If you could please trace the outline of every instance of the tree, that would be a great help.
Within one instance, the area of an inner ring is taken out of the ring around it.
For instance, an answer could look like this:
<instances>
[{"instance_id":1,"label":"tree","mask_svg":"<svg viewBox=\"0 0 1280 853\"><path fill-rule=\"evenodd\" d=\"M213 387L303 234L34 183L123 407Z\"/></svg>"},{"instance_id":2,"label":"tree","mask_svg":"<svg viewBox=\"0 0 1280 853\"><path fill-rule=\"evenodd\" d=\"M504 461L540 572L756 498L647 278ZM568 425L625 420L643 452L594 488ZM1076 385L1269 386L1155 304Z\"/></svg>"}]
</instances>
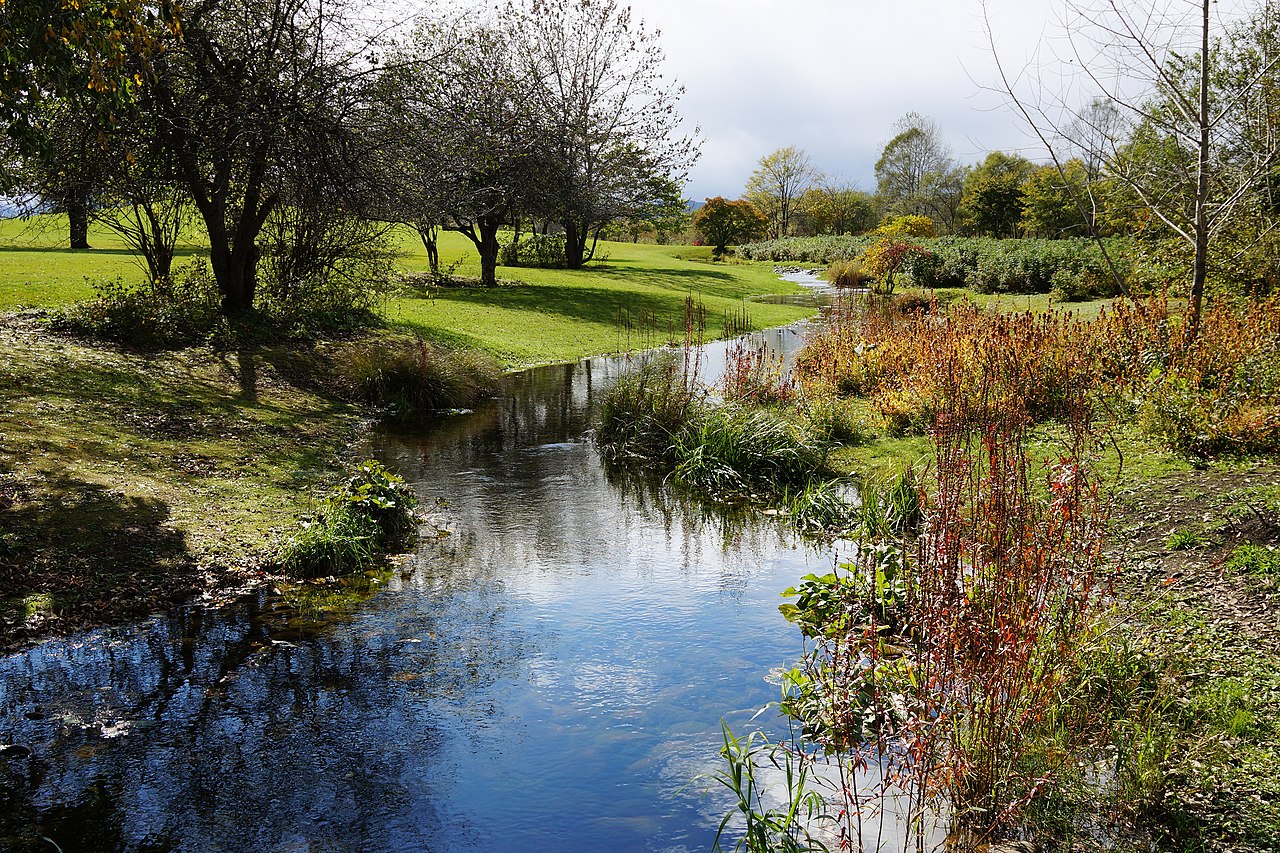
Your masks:
<instances>
[{"instance_id":1,"label":"tree","mask_svg":"<svg viewBox=\"0 0 1280 853\"><path fill-rule=\"evenodd\" d=\"M165 37L175 37L180 31L175 4L167 0L8 0L0 4L0 97L0 120L10 136L26 141L38 134L42 105L50 99L81 100L91 96L105 117L120 104L130 101L149 74L147 60L163 44Z\"/></svg>"},{"instance_id":2,"label":"tree","mask_svg":"<svg viewBox=\"0 0 1280 853\"><path fill-rule=\"evenodd\" d=\"M1269 4L1249 20L1233 26L1214 25L1211 0L1184 0L1173 5L1152 0L1067 3L1064 23L1066 50L1059 67L1042 69L1034 78L1064 79L1064 90L1017 88L996 55L1003 91L1051 153L1067 187L1064 151L1086 151L1105 177L1119 184L1193 251L1187 321L1192 338L1198 329L1214 239L1231 226L1234 215L1265 189L1275 164L1279 137L1276 128L1277 113L1268 93L1274 93L1279 54L1272 49L1256 49L1269 39L1274 15ZM1076 199L1082 222L1096 205L1087 183L1085 196ZM1067 100L1084 91L1086 108L1078 111Z\"/></svg>"},{"instance_id":3,"label":"tree","mask_svg":"<svg viewBox=\"0 0 1280 853\"><path fill-rule=\"evenodd\" d=\"M1091 209L1083 219L1075 199L1085 197L1085 188L1089 181L1088 170L1084 162L1076 157L1063 163L1062 169L1049 164L1035 169L1027 177L1021 187L1023 208L1019 226L1029 237L1055 238L1086 235L1096 219L1096 212ZM1099 195L1095 189L1095 199Z\"/></svg>"},{"instance_id":4,"label":"tree","mask_svg":"<svg viewBox=\"0 0 1280 853\"><path fill-rule=\"evenodd\" d=\"M70 249L89 249L88 228L90 215L103 191L110 162L102 129L95 116L76 102L45 97L27 118L27 132L16 140L24 156L10 186L4 188L8 193L19 188L30 200L29 210L65 213L68 219Z\"/></svg>"},{"instance_id":5,"label":"tree","mask_svg":"<svg viewBox=\"0 0 1280 853\"><path fill-rule=\"evenodd\" d=\"M1025 158L996 151L988 154L982 163L969 172L964 182L959 211L965 229L976 234L997 237L1015 237L1023 212L1023 183L1034 169L1033 164Z\"/></svg>"},{"instance_id":6,"label":"tree","mask_svg":"<svg viewBox=\"0 0 1280 853\"><path fill-rule=\"evenodd\" d=\"M451 26L427 22L417 27L412 46L394 57L381 86L390 112L396 116L396 139L410 189L401 200L403 220L439 225L467 236L478 250L483 285L497 285L498 232L518 211L550 205L552 188L561 180L560 164L547 149L542 117L538 113L534 83L521 72L517 32L507 25L485 23Z\"/></svg>"},{"instance_id":7,"label":"tree","mask_svg":"<svg viewBox=\"0 0 1280 853\"><path fill-rule=\"evenodd\" d=\"M764 234L769 225L767 217L746 200L728 201L722 197L707 198L704 205L695 212L693 219L694 226L703 241L712 246L714 255L718 257L724 254L728 246L750 240Z\"/></svg>"},{"instance_id":8,"label":"tree","mask_svg":"<svg viewBox=\"0 0 1280 853\"><path fill-rule=\"evenodd\" d=\"M808 224L811 233L839 235L862 232L875 227L877 220L874 203L870 195L850 185L839 180L821 176L801 197L799 207Z\"/></svg>"},{"instance_id":9,"label":"tree","mask_svg":"<svg viewBox=\"0 0 1280 853\"><path fill-rule=\"evenodd\" d=\"M152 58L153 81L146 87L146 109L152 111L164 151L171 157L176 181L189 194L204 223L210 242L210 261L226 314L239 314L255 306L259 253L257 239L269 217L283 204L297 205L318 197L325 205L346 205L370 179L361 168L372 161L364 147L372 115L364 87L372 72L368 59L372 45L350 18L351 9L339 0L202 0L184 6L182 36Z\"/></svg>"},{"instance_id":10,"label":"tree","mask_svg":"<svg viewBox=\"0 0 1280 853\"><path fill-rule=\"evenodd\" d=\"M516 31L514 50L522 78L531 83L548 152L556 161L555 180L547 185L547 214L561 223L566 233L566 266L576 269L592 257L601 230L612 222L656 216L667 202L665 183L682 180L699 153L699 141L679 133L680 118L675 108L684 89L662 75L664 56L657 34L633 19L631 9L612 0L532 0L525 6L509 1L503 16Z\"/></svg>"},{"instance_id":11,"label":"tree","mask_svg":"<svg viewBox=\"0 0 1280 853\"><path fill-rule=\"evenodd\" d=\"M875 166L877 181L877 199L883 215L926 215L950 230L955 224L965 172L954 164L951 152L935 122L912 111L899 119L893 128L895 134L885 146Z\"/></svg>"},{"instance_id":12,"label":"tree","mask_svg":"<svg viewBox=\"0 0 1280 853\"><path fill-rule=\"evenodd\" d=\"M803 150L793 146L778 149L762 158L746 183L746 197L769 218L770 234L775 237L786 236L789 232L796 202L800 199L816 175L809 156Z\"/></svg>"}]
</instances>

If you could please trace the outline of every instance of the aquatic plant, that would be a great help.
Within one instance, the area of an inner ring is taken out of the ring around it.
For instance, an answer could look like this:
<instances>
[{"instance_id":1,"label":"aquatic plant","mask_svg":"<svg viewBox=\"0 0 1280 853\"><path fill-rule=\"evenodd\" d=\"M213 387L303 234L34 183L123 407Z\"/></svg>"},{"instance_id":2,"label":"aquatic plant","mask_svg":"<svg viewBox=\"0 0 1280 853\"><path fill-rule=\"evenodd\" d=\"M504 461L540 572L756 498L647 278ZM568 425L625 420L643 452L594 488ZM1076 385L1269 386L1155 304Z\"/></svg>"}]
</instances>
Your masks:
<instances>
[{"instance_id":1,"label":"aquatic plant","mask_svg":"<svg viewBox=\"0 0 1280 853\"><path fill-rule=\"evenodd\" d=\"M782 745L769 742L757 731L740 738L722 721L723 745L720 754L727 766L715 774L714 779L733 794L737 800L737 808L722 819L713 842L715 851L722 851L721 840L735 818L741 818L742 826L733 849L750 853L811 853L828 850L827 846L812 836L809 830L818 818L825 814L825 804L820 793L809 788L810 770L805 756L792 753ZM786 795L781 808L765 805L764 793L767 787L760 774L766 763L782 775Z\"/></svg>"}]
</instances>

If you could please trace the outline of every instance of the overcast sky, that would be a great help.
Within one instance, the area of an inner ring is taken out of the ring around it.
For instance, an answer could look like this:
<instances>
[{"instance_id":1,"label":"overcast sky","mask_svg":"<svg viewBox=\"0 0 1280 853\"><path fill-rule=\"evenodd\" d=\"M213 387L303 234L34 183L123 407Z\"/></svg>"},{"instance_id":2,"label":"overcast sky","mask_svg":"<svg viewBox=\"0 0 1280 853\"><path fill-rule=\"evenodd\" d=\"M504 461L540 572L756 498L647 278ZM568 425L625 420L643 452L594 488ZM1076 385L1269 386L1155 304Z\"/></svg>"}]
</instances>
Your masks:
<instances>
[{"instance_id":1,"label":"overcast sky","mask_svg":"<svg viewBox=\"0 0 1280 853\"><path fill-rule=\"evenodd\" d=\"M668 71L687 87L679 109L689 123L699 124L705 141L686 192L694 200L716 195L738 197L758 158L781 146L794 145L807 150L818 169L847 177L865 190L874 190L874 165L896 119L913 110L936 120L961 163L979 161L989 150L1020 151L1035 160L1044 156L1001 96L985 89L997 80L978 0L630 0L635 13L662 34ZM996 40L1006 66L1022 67L1043 36L1058 36L1061 0L989 0L988 7Z\"/></svg>"}]
</instances>

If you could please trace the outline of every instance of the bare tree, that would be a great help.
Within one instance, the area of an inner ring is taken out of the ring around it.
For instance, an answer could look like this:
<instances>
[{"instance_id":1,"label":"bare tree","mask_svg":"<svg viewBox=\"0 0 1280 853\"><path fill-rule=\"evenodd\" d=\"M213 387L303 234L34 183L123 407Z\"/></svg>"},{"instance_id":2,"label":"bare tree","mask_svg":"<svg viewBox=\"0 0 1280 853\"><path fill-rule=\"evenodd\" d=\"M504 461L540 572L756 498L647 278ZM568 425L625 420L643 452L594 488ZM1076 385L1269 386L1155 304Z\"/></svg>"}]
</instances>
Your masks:
<instances>
[{"instance_id":1,"label":"bare tree","mask_svg":"<svg viewBox=\"0 0 1280 853\"><path fill-rule=\"evenodd\" d=\"M770 219L770 233L775 237L787 236L795 206L817 176L808 154L796 146L786 146L762 157L746 184L746 197Z\"/></svg>"},{"instance_id":2,"label":"bare tree","mask_svg":"<svg viewBox=\"0 0 1280 853\"><path fill-rule=\"evenodd\" d=\"M633 17L631 9L612 0L529 0L508 3L502 17L518 30L516 51L523 77L531 83L549 152L558 160L553 182L547 185L548 216L561 222L566 232L566 265L575 269L591 258L601 230L611 223L627 219L643 219L661 210L667 203L666 189L672 180L681 182L700 151L697 135L682 135L676 107L684 88L663 76L664 55L658 34Z\"/></svg>"},{"instance_id":3,"label":"bare tree","mask_svg":"<svg viewBox=\"0 0 1280 853\"><path fill-rule=\"evenodd\" d=\"M1275 110L1258 101L1274 90L1278 58L1271 45L1255 52L1246 45L1257 34L1247 21L1232 23L1214 18L1212 0L1100 0L1066 3L1061 21L1062 37L1034 65L1015 74L1003 66L988 22L988 32L1005 94L1050 153L1069 187L1065 170L1070 155L1078 155L1095 174L1077 203L1083 221L1095 223L1099 200L1093 191L1098 176L1118 182L1193 251L1187 324L1193 336L1198 328L1213 243L1242 205L1264 185L1276 162ZM1274 16L1269 3L1257 14ZM1061 82L1056 89L1046 84L1051 78Z\"/></svg>"}]
</instances>

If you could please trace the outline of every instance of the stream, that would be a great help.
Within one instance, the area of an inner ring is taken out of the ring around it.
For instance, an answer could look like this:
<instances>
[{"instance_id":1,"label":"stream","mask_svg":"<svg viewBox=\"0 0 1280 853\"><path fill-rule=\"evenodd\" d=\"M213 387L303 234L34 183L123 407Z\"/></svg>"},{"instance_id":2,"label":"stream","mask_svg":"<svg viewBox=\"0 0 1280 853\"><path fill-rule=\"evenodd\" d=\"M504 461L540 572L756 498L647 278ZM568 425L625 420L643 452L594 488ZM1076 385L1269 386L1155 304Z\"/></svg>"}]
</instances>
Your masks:
<instances>
[{"instance_id":1,"label":"stream","mask_svg":"<svg viewBox=\"0 0 1280 853\"><path fill-rule=\"evenodd\" d=\"M54 641L0 660L0 740L32 751L0 760L0 849L55 851L707 851L734 800L707 776L720 769L721 720L741 731L752 725L782 731L776 711L751 718L778 695L765 677L799 658L802 638L778 613L779 592L807 573L829 571L833 554L807 546L774 517L726 517L671 493L652 477L607 472L588 436L594 399L629 362L613 356L530 370L507 377L498 400L476 411L445 417L413 433L377 432L364 450L397 469L445 521L452 535L424 538L414 554L341 618L308 628L280 615L277 597L266 591L221 610L184 607L143 623ZM796 326L753 335L779 353L793 352L801 341ZM704 377L722 369L729 343L705 347Z\"/></svg>"}]
</instances>

